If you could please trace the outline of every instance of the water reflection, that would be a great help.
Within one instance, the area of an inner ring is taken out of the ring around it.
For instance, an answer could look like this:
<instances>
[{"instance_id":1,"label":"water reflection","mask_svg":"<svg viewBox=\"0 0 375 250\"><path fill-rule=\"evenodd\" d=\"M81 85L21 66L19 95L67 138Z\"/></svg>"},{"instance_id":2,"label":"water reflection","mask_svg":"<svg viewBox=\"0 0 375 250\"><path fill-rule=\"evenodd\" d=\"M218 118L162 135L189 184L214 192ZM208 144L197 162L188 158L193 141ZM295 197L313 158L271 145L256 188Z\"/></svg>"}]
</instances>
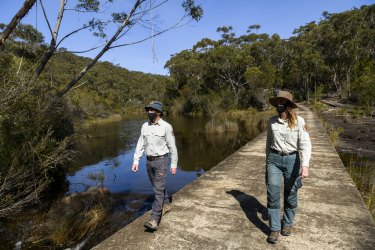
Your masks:
<instances>
[{"instance_id":1,"label":"water reflection","mask_svg":"<svg viewBox=\"0 0 375 250\"><path fill-rule=\"evenodd\" d=\"M141 125L145 122L145 119L132 119L134 120L114 121L109 123L94 125L80 131L76 136L76 150L80 152L74 165L69 169L68 180L70 184L69 193L85 191L88 187L101 185L108 188L111 193L122 193L129 192L143 194L153 193L148 179L145 167L145 157L141 157L139 173L135 174L130 170L133 160L133 155L140 132ZM255 136L260 133L259 129L240 124L238 132L218 134L206 134L203 127L210 120L206 117L166 117L165 120L173 125L179 157L177 175L168 177L167 190L172 194L224 159ZM99 173L105 177L101 183L89 177Z\"/></svg>"}]
</instances>

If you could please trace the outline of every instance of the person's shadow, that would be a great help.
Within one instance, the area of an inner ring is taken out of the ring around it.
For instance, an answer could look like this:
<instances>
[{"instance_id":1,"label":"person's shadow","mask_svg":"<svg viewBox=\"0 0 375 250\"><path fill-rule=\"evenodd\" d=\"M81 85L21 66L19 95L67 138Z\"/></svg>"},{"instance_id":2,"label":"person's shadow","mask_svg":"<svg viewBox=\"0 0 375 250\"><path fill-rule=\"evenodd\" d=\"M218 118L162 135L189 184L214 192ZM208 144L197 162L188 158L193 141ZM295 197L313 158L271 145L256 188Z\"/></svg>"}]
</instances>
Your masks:
<instances>
[{"instance_id":1,"label":"person's shadow","mask_svg":"<svg viewBox=\"0 0 375 250\"><path fill-rule=\"evenodd\" d=\"M249 220L251 222L265 234L267 235L271 232L267 224L265 224L262 220L266 221L268 217L267 212L267 208L262 205L255 197L246 194L241 191L237 190L229 190L231 191L226 191L226 193L231 194L239 203L242 209ZM258 213L262 214L262 219L261 221L258 217Z\"/></svg>"}]
</instances>

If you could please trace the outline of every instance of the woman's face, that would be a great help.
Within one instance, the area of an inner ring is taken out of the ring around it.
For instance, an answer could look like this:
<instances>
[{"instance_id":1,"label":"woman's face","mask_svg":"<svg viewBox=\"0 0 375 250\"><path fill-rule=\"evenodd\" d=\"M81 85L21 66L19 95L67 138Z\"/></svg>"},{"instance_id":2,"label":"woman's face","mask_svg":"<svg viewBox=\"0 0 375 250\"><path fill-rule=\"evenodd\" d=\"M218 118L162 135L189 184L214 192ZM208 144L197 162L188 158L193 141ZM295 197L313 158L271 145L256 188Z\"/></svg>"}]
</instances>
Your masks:
<instances>
[{"instance_id":1,"label":"woman's face","mask_svg":"<svg viewBox=\"0 0 375 250\"><path fill-rule=\"evenodd\" d=\"M278 106L276 108L278 113L280 114L286 111L288 103L288 101L283 99L278 100L278 104L277 102Z\"/></svg>"}]
</instances>

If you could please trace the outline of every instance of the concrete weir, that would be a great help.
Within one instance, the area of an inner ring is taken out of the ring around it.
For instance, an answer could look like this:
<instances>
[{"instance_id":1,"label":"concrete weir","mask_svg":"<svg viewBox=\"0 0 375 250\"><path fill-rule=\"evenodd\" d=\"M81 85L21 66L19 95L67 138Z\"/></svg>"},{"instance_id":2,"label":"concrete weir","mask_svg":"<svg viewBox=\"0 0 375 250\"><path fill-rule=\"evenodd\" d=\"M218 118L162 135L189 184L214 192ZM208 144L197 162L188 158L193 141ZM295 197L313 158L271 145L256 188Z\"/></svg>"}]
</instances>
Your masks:
<instances>
[{"instance_id":1,"label":"concrete weir","mask_svg":"<svg viewBox=\"0 0 375 250\"><path fill-rule=\"evenodd\" d=\"M266 133L263 133L196 180L182 189L173 196L172 211L163 218L156 232L151 233L144 230L143 224L150 217L147 213L96 246L94 249L174 249L309 249L375 249L375 224L360 195L318 119L313 113L300 106L298 113L305 118L309 129L313 147L312 159L310 165L310 177L304 180L304 185L299 192L299 206L293 235L288 237L280 236L277 244L271 245L266 242L268 231L268 222L266 216L265 157L265 147Z\"/></svg>"}]
</instances>

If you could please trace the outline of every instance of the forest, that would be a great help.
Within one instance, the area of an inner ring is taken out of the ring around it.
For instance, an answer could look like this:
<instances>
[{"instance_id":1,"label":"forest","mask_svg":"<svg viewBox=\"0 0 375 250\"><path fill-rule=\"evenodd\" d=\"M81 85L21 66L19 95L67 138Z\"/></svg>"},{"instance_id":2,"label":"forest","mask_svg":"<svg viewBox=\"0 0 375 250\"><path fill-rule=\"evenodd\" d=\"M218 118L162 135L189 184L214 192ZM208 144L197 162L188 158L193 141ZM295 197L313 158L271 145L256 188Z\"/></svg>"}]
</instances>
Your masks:
<instances>
[{"instance_id":1,"label":"forest","mask_svg":"<svg viewBox=\"0 0 375 250\"><path fill-rule=\"evenodd\" d=\"M323 94L333 94L344 100L352 102L364 107L373 107L375 100L375 50L375 5L371 5L338 14L323 13L322 18L318 23L314 21L294 29L293 36L288 39L281 39L278 34L257 34L261 26L257 24L248 26L247 34L237 36L232 27L228 26L217 28L217 32L221 34L221 38L217 40L204 38L189 50L185 50L173 56L166 64L175 85L168 86L167 93L167 102L173 110L179 113L196 113L209 112L210 106L217 106L224 110L239 109L246 109L253 106L262 109L267 108L267 100L273 89L286 89L292 91L297 101L315 102L321 98Z\"/></svg>"}]
</instances>

